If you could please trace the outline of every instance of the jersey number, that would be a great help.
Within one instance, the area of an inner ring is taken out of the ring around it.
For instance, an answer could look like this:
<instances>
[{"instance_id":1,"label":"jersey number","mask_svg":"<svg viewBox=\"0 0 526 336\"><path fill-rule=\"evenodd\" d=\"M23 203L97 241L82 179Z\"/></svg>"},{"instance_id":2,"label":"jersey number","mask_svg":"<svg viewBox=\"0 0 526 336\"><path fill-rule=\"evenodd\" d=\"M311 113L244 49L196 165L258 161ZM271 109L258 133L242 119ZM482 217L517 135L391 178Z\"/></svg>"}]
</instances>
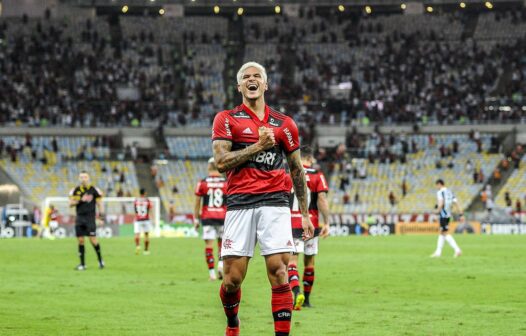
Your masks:
<instances>
[{"instance_id":1,"label":"jersey number","mask_svg":"<svg viewBox=\"0 0 526 336\"><path fill-rule=\"evenodd\" d=\"M221 189L209 189L207 193L209 197L208 203L208 207L215 208L213 207L218 208L223 206L223 190Z\"/></svg>"},{"instance_id":2,"label":"jersey number","mask_svg":"<svg viewBox=\"0 0 526 336\"><path fill-rule=\"evenodd\" d=\"M293 195L293 202L291 210L294 212L296 212L300 211L299 206L299 202L292 188L291 192ZM311 193L310 189L307 188L307 206L309 207L311 200Z\"/></svg>"}]
</instances>

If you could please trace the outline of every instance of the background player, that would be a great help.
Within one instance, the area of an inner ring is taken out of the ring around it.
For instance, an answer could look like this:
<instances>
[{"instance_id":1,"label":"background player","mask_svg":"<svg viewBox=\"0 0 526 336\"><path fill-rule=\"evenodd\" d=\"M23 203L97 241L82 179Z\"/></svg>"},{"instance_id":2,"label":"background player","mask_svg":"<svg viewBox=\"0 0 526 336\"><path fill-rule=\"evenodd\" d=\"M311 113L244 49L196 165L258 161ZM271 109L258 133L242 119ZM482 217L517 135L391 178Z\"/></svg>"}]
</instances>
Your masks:
<instances>
[{"instance_id":1,"label":"background player","mask_svg":"<svg viewBox=\"0 0 526 336\"><path fill-rule=\"evenodd\" d=\"M152 203L147 197L146 191L143 187L140 191L140 197L134 201L135 217L134 228L136 251L137 256L140 252L140 236L141 232L144 233L144 250L143 255L149 255L150 253L149 246L150 242L149 237L149 233L151 229L150 211L152 207Z\"/></svg>"},{"instance_id":2,"label":"background player","mask_svg":"<svg viewBox=\"0 0 526 336\"><path fill-rule=\"evenodd\" d=\"M96 211L98 205L99 215L102 218L104 211L102 201L102 192L97 188L90 184L90 177L87 172L83 171L79 175L80 185L71 190L69 195L70 199L70 206L76 207L76 224L75 229L78 242L78 250L80 263L75 269L81 271L86 270L85 261L85 254L84 237L89 236L90 241L96 252L98 259L100 270L105 267L101 254L101 249L96 237Z\"/></svg>"},{"instance_id":3,"label":"background player","mask_svg":"<svg viewBox=\"0 0 526 336\"><path fill-rule=\"evenodd\" d=\"M302 224L305 239L312 238L314 229L309 219L307 200L307 189L304 170L302 166L299 151L299 142L297 126L291 118L274 111L265 104L264 93L268 88L266 70L259 64L252 61L243 65L237 73L237 87L243 98L243 104L231 110L218 113L215 117L212 134L214 158L219 171L227 173L227 209L223 239L224 279L219 292L227 319L226 335L239 335L239 320L237 316L241 297L241 286L247 271L249 259L253 256L256 240L259 244L266 263L267 275L272 288L272 307L275 335L283 336L289 335L292 313L292 294L288 282L287 269L290 253L294 251L289 203L290 186L286 181L284 161L286 157L302 216Z\"/></svg>"},{"instance_id":4,"label":"background player","mask_svg":"<svg viewBox=\"0 0 526 336\"><path fill-rule=\"evenodd\" d=\"M444 241L447 241L450 246L454 249L454 257L458 257L463 253L452 236L448 233L450 220L452 213L451 212L453 205L460 214L461 212L457 200L453 193L449 189L445 187L445 182L441 179L436 180L437 193L438 211L440 227L440 232L438 238L436 251L430 256L434 258L440 257L444 245Z\"/></svg>"},{"instance_id":5,"label":"background player","mask_svg":"<svg viewBox=\"0 0 526 336\"><path fill-rule=\"evenodd\" d=\"M215 164L214 158L210 158L208 162L208 177L200 181L197 185L195 193L196 196L194 210L194 226L197 231L201 222L203 226L203 238L205 242L205 257L209 272L210 280L216 280L215 267L215 263L213 251L214 240L217 239L218 249L218 266L217 268L219 280L223 278L223 262L221 256L221 250L224 220L226 212L226 178L219 173Z\"/></svg>"},{"instance_id":6,"label":"background player","mask_svg":"<svg viewBox=\"0 0 526 336\"><path fill-rule=\"evenodd\" d=\"M51 240L55 239L53 232L58 226L58 221L57 223L58 215L58 210L53 206L55 205L50 204L45 210L44 216L43 219L43 226L42 230L39 234L41 238L46 238Z\"/></svg>"},{"instance_id":7,"label":"background player","mask_svg":"<svg viewBox=\"0 0 526 336\"><path fill-rule=\"evenodd\" d=\"M318 252L318 235L324 238L329 235L329 208L327 199L328 187L326 180L323 174L312 167L315 162L313 155L312 149L308 147L302 147L301 152L301 158L302 164L305 170L308 193L309 214L312 223L315 229L314 234L314 238L306 242L302 241L302 227L301 222L302 216L298 205L298 201L292 191L290 200L292 223L292 230L296 251L290 258L288 269L289 281L294 297L294 310L300 310L302 305L310 308L310 295L315 279L315 256ZM304 294L300 293L299 274L297 267L298 263L298 254L304 253L304 271L303 276ZM321 217L318 216L321 211Z\"/></svg>"}]
</instances>

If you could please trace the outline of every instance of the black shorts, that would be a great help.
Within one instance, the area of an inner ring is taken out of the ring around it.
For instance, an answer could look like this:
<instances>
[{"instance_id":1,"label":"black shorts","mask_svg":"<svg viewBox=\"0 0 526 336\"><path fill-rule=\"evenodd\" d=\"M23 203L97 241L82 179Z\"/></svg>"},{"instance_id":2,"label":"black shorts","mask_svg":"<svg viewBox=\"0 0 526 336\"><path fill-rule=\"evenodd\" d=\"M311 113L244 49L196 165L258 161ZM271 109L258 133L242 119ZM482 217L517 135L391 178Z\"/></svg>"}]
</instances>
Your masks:
<instances>
[{"instance_id":1,"label":"black shorts","mask_svg":"<svg viewBox=\"0 0 526 336\"><path fill-rule=\"evenodd\" d=\"M87 236L94 237L96 236L96 224L95 217L94 217L77 216L75 228L76 236L79 237Z\"/></svg>"},{"instance_id":2,"label":"black shorts","mask_svg":"<svg viewBox=\"0 0 526 336\"><path fill-rule=\"evenodd\" d=\"M206 219L201 219L201 224L204 226L223 226L224 224L224 219L217 219L210 218Z\"/></svg>"},{"instance_id":3,"label":"black shorts","mask_svg":"<svg viewBox=\"0 0 526 336\"><path fill-rule=\"evenodd\" d=\"M440 232L448 232L449 226L449 224L450 218L443 218L441 217L439 221L440 225Z\"/></svg>"}]
</instances>

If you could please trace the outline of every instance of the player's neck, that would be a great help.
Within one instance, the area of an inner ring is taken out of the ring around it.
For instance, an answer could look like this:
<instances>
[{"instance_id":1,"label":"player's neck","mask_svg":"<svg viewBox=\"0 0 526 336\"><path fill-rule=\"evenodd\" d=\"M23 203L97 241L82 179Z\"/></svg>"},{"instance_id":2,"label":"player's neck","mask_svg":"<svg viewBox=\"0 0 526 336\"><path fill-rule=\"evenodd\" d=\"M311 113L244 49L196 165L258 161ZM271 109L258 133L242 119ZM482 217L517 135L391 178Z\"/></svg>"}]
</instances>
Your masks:
<instances>
[{"instance_id":1,"label":"player's neck","mask_svg":"<svg viewBox=\"0 0 526 336\"><path fill-rule=\"evenodd\" d=\"M243 99L243 104L247 106L250 110L254 112L259 119L262 120L265 116L265 101L263 96L258 99L255 100Z\"/></svg>"}]
</instances>

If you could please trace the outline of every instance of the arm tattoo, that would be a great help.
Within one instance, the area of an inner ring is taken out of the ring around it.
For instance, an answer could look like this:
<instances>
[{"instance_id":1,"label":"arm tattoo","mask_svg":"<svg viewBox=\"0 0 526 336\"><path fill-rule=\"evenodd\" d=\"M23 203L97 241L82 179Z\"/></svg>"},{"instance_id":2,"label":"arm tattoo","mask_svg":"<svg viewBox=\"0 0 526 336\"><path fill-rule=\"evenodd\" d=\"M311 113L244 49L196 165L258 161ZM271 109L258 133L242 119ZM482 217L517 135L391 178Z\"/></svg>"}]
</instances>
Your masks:
<instances>
[{"instance_id":1,"label":"arm tattoo","mask_svg":"<svg viewBox=\"0 0 526 336\"><path fill-rule=\"evenodd\" d=\"M294 193L298 200L302 216L307 217L308 215L307 184L306 186L305 172L301 162L299 149L291 154L287 155L287 159L294 188Z\"/></svg>"},{"instance_id":2,"label":"arm tattoo","mask_svg":"<svg viewBox=\"0 0 526 336\"><path fill-rule=\"evenodd\" d=\"M231 151L232 145L231 141L219 140L215 140L213 143L213 151L214 157L218 170L222 173L232 169L246 162L254 155L258 153L261 149L258 143L255 143L243 149L235 151Z\"/></svg>"}]
</instances>

